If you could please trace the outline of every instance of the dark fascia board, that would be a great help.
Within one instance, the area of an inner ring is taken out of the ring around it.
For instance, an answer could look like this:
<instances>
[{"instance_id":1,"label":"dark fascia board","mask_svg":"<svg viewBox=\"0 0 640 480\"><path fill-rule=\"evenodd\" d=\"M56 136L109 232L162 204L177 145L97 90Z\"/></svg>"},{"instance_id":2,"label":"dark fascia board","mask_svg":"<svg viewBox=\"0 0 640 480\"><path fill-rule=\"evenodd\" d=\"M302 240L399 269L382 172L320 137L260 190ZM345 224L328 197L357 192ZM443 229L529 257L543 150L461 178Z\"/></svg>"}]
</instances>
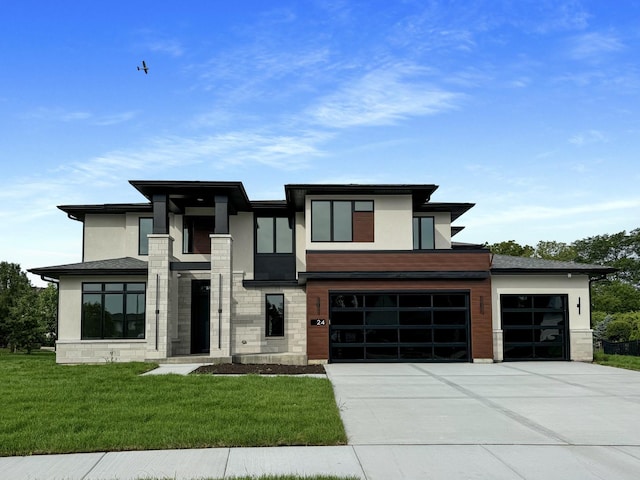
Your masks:
<instances>
[{"instance_id":1,"label":"dark fascia board","mask_svg":"<svg viewBox=\"0 0 640 480\"><path fill-rule=\"evenodd\" d=\"M309 195L368 195L372 196L376 195L412 195L414 205L419 205L429 201L431 196L438 186L433 184L289 184L285 186L286 201L298 211L304 210L305 197Z\"/></svg>"},{"instance_id":2,"label":"dark fascia board","mask_svg":"<svg viewBox=\"0 0 640 480\"><path fill-rule=\"evenodd\" d=\"M61 205L56 208L66 212L69 218L83 222L85 218L86 214L123 214L131 212L134 213L150 213L153 211L151 203L123 203L121 204L105 204L83 205Z\"/></svg>"},{"instance_id":3,"label":"dark fascia board","mask_svg":"<svg viewBox=\"0 0 640 480\"><path fill-rule=\"evenodd\" d=\"M211 262L170 262L170 270L173 271L191 271L189 270L207 271L211 270Z\"/></svg>"},{"instance_id":4,"label":"dark fascia board","mask_svg":"<svg viewBox=\"0 0 640 480\"><path fill-rule=\"evenodd\" d=\"M383 272L341 271L339 272L299 272L298 279L298 284L305 284L307 280L408 280L433 280L438 279L461 280L483 280L490 277L489 271L401 271L395 272L391 271Z\"/></svg>"},{"instance_id":5,"label":"dark fascia board","mask_svg":"<svg viewBox=\"0 0 640 480\"><path fill-rule=\"evenodd\" d=\"M62 276L101 276L124 275L142 275L146 276L148 272L147 268L101 268L86 270L67 268L46 267L40 268L29 269L28 272L44 277L58 279Z\"/></svg>"},{"instance_id":6,"label":"dark fascia board","mask_svg":"<svg viewBox=\"0 0 640 480\"><path fill-rule=\"evenodd\" d=\"M452 226L451 229L451 237L452 237L461 232L465 227L463 226Z\"/></svg>"},{"instance_id":7,"label":"dark fascia board","mask_svg":"<svg viewBox=\"0 0 640 480\"><path fill-rule=\"evenodd\" d=\"M298 280L243 280L243 287L248 288L272 287L293 286L298 286L299 284Z\"/></svg>"},{"instance_id":8,"label":"dark fascia board","mask_svg":"<svg viewBox=\"0 0 640 480\"><path fill-rule=\"evenodd\" d=\"M435 203L430 202L418 206L415 208L415 212L427 213L432 212L449 212L451 215L451 221L454 221L476 205L473 203L445 203L441 202Z\"/></svg>"},{"instance_id":9,"label":"dark fascia board","mask_svg":"<svg viewBox=\"0 0 640 480\"><path fill-rule=\"evenodd\" d=\"M236 211L251 211L251 204L243 185L242 182L232 181L178 181L146 180L131 180L128 182L150 201L154 195L167 195L171 198L172 195L178 198L191 197L195 197L212 198L217 195L224 195L228 196L230 202Z\"/></svg>"},{"instance_id":10,"label":"dark fascia board","mask_svg":"<svg viewBox=\"0 0 640 480\"><path fill-rule=\"evenodd\" d=\"M560 274L564 275L568 274L583 275L597 275L599 276L614 273L619 270L605 266L600 268L532 268L528 269L522 268L491 268L491 275L541 275Z\"/></svg>"},{"instance_id":11,"label":"dark fascia board","mask_svg":"<svg viewBox=\"0 0 640 480\"><path fill-rule=\"evenodd\" d=\"M292 210L285 200L263 200L261 201L251 201L251 206L254 212L259 215L279 215L292 213Z\"/></svg>"},{"instance_id":12,"label":"dark fascia board","mask_svg":"<svg viewBox=\"0 0 640 480\"><path fill-rule=\"evenodd\" d=\"M313 254L344 254L348 255L361 254L399 254L397 253L406 254L418 253L435 254L459 254L460 250L453 249L411 250L307 250L306 253ZM481 245L471 244L463 244L467 246L464 253L471 253L486 254L490 252L489 249L485 248Z\"/></svg>"}]
</instances>

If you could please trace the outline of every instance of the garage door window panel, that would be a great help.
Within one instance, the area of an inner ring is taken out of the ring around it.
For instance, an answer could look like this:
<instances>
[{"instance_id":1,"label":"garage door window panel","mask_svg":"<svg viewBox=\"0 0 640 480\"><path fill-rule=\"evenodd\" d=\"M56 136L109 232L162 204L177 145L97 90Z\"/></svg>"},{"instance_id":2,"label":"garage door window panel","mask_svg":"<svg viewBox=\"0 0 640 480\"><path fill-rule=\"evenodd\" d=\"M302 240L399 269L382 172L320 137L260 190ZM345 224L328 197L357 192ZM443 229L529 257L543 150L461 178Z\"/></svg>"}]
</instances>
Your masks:
<instances>
[{"instance_id":1,"label":"garage door window panel","mask_svg":"<svg viewBox=\"0 0 640 480\"><path fill-rule=\"evenodd\" d=\"M385 328L387 329L379 328L377 329L367 329L365 332L365 342L369 344L370 343L398 343L398 331L394 327L393 329Z\"/></svg>"},{"instance_id":2,"label":"garage door window panel","mask_svg":"<svg viewBox=\"0 0 640 480\"><path fill-rule=\"evenodd\" d=\"M433 343L433 329L411 328L399 330L400 343Z\"/></svg>"},{"instance_id":3,"label":"garage door window panel","mask_svg":"<svg viewBox=\"0 0 640 480\"><path fill-rule=\"evenodd\" d=\"M387 311L382 310L380 311L367 311L365 314L365 325L398 325L398 312L394 310Z\"/></svg>"},{"instance_id":4,"label":"garage door window panel","mask_svg":"<svg viewBox=\"0 0 640 480\"><path fill-rule=\"evenodd\" d=\"M432 322L432 312L427 310L419 311L413 310L405 311L400 310L399 313L399 325L430 325Z\"/></svg>"}]
</instances>

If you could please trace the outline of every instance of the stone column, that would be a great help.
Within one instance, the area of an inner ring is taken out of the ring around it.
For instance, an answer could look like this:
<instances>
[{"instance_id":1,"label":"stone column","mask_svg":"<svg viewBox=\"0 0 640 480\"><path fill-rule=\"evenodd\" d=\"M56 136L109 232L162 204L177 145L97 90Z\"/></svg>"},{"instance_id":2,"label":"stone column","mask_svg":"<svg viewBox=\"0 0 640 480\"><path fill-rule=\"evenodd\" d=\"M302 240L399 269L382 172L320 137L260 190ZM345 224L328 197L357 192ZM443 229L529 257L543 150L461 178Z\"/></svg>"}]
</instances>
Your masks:
<instances>
[{"instance_id":1,"label":"stone column","mask_svg":"<svg viewBox=\"0 0 640 480\"><path fill-rule=\"evenodd\" d=\"M231 312L233 272L232 265L232 246L233 240L230 234L211 234L211 284L210 295L211 299L210 318L210 356L215 357L231 357Z\"/></svg>"},{"instance_id":2,"label":"stone column","mask_svg":"<svg viewBox=\"0 0 640 480\"><path fill-rule=\"evenodd\" d=\"M169 322L171 306L170 293L172 286L172 276L170 270L170 263L172 256L173 238L167 234L148 234L149 241L148 260L148 273L146 297L146 338L147 342L146 359L163 359L171 356L171 341L169 329Z\"/></svg>"},{"instance_id":3,"label":"stone column","mask_svg":"<svg viewBox=\"0 0 640 480\"><path fill-rule=\"evenodd\" d=\"M503 330L493 330L493 352L494 356L493 360L496 362L502 362L504 358L503 357L504 344L503 343Z\"/></svg>"}]
</instances>

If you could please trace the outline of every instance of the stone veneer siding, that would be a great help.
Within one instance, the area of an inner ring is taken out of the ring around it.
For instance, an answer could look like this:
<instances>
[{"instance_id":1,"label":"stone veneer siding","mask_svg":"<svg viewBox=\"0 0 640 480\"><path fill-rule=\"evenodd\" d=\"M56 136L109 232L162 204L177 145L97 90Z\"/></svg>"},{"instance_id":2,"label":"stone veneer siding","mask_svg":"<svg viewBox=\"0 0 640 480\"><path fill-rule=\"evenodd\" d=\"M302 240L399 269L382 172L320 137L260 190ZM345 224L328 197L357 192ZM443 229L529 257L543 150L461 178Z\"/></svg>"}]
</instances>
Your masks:
<instances>
[{"instance_id":1,"label":"stone veneer siding","mask_svg":"<svg viewBox=\"0 0 640 480\"><path fill-rule=\"evenodd\" d=\"M99 363L141 361L145 361L146 351L146 339L129 341L121 340L84 340L80 341L66 340L60 340L56 342L56 362L60 364Z\"/></svg>"},{"instance_id":2,"label":"stone veneer siding","mask_svg":"<svg viewBox=\"0 0 640 480\"><path fill-rule=\"evenodd\" d=\"M243 277L242 272L234 272L234 288L232 327L232 354L270 353L283 353L306 354L306 296L302 287L295 286L291 287L278 286L245 288L242 283ZM265 294L284 294L285 310L285 335L281 337L267 337L265 333L266 327Z\"/></svg>"}]
</instances>

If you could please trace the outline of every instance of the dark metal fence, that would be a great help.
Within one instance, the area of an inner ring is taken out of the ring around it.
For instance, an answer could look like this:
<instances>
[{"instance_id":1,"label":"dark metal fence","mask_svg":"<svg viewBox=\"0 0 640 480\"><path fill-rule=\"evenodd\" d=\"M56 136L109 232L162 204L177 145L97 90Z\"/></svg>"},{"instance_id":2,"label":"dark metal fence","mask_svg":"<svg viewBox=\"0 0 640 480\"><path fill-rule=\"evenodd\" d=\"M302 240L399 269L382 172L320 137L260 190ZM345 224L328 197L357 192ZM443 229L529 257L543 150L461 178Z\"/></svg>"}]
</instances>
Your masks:
<instances>
[{"instance_id":1,"label":"dark metal fence","mask_svg":"<svg viewBox=\"0 0 640 480\"><path fill-rule=\"evenodd\" d=\"M602 343L603 350L605 354L627 355L634 356L640 356L640 340L631 341L625 342L610 342L603 340Z\"/></svg>"}]
</instances>

